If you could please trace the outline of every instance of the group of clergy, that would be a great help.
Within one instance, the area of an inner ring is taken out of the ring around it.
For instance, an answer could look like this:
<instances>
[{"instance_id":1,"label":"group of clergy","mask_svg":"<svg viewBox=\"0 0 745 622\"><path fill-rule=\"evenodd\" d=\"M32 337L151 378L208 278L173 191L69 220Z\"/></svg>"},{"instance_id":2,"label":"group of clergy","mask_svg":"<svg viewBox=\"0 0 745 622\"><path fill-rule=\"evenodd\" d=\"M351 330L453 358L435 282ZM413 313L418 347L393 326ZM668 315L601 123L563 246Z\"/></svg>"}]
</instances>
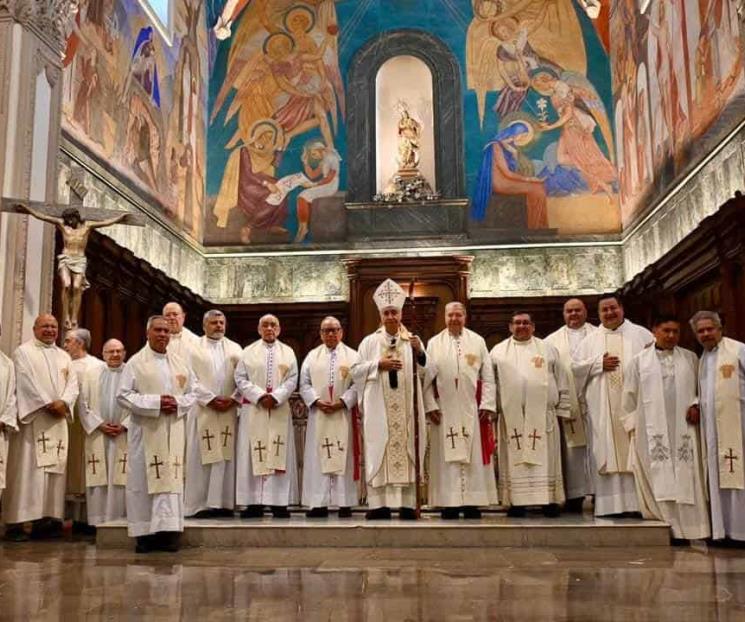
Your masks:
<instances>
[{"instance_id":1,"label":"group of clergy","mask_svg":"<svg viewBox=\"0 0 745 622\"><path fill-rule=\"evenodd\" d=\"M417 518L417 466L428 475L428 503L445 519L480 518L480 508L501 504L516 518L535 507L551 518L561 510L578 511L592 498L595 516L641 516L667 521L677 539L745 539L745 467L742 454L745 404L745 344L724 337L718 314L700 310L690 323L704 351L702 359L678 346L681 325L671 316L655 320L652 332L625 319L621 300L611 294L598 300L599 327L590 326L583 301L571 298L564 306L564 326L544 339L537 338L531 315L516 311L509 321L510 336L489 351L484 339L466 327L466 308L456 301L445 306L446 328L425 345L402 324L403 290L389 278L373 294L382 323L354 350L343 343L339 320L328 316L320 324L321 344L307 355L299 371L294 351L279 340L281 328L276 316L267 314L258 321L259 339L244 349L226 337L226 317L217 309L205 313L201 339L184 327L185 314L178 303L170 303L147 323L147 344L127 362L123 344L113 338L103 345L103 362L90 355L90 333L83 328L69 331L59 349L57 320L42 314L34 323L34 338L18 347L12 361L0 353L0 489L7 540L27 539L26 523L31 523L31 538L60 534L66 494L85 494L89 525L125 519L138 551L177 550L185 517L233 516L236 507L243 518L260 518L268 507L274 518L289 518L288 506L303 503L308 517L326 517L332 507L344 519L358 502L358 479L364 477L369 520ZM290 397L297 388L309 411L300 481Z\"/></svg>"}]
</instances>

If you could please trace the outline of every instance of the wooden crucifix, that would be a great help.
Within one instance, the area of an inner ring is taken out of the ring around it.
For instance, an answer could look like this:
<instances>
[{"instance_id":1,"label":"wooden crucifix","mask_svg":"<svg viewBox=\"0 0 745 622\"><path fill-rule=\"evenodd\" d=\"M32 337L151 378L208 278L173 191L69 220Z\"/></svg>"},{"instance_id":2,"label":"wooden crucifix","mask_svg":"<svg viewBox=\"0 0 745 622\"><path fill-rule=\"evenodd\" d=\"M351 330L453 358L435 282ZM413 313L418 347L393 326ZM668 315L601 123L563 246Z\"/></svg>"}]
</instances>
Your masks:
<instances>
[{"instance_id":1,"label":"wooden crucifix","mask_svg":"<svg viewBox=\"0 0 745 622\"><path fill-rule=\"evenodd\" d=\"M91 230L119 223L131 226L145 226L145 215L112 210L83 207L83 200L87 192L83 179L83 170L76 167L71 170L67 184L70 186L70 202L66 205L6 197L2 197L0 204L0 212L28 214L56 226L62 235L63 245L62 253L58 257L57 269L61 287L62 326L65 330L77 327L83 291L89 286L86 276L86 261L85 251Z\"/></svg>"}]
</instances>

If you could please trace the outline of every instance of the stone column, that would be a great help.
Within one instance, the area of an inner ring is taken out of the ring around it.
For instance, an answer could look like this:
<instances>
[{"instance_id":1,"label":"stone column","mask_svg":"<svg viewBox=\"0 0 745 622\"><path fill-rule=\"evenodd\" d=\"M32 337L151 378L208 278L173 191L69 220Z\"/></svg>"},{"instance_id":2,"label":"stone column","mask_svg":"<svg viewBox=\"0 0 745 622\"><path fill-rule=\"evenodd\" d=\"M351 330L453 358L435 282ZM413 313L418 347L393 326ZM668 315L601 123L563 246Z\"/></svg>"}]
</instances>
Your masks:
<instances>
[{"instance_id":1,"label":"stone column","mask_svg":"<svg viewBox=\"0 0 745 622\"><path fill-rule=\"evenodd\" d=\"M27 198L38 201L55 201L58 169L57 162L61 115L62 61L66 25L75 4L69 0L0 0L0 192L7 197ZM27 216L0 213L0 318L2 322L0 349L9 354L21 341L30 338L34 316L51 311L54 264L54 227Z\"/></svg>"}]
</instances>

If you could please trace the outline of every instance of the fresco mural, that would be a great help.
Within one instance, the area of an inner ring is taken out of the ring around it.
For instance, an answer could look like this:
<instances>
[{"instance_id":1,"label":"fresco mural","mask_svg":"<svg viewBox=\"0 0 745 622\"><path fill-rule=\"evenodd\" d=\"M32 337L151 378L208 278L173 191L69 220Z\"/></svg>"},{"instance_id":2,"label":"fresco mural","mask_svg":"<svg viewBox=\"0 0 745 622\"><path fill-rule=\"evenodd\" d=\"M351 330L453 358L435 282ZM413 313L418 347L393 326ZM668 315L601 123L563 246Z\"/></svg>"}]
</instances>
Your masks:
<instances>
[{"instance_id":1,"label":"fresco mural","mask_svg":"<svg viewBox=\"0 0 745 622\"><path fill-rule=\"evenodd\" d=\"M511 230L517 236L534 232L552 236L614 232L620 229L609 62L607 52L607 19L596 27L574 0L303 0L209 0L206 19L211 26L207 193L205 211L205 245L303 244L311 241L307 221L318 202L343 202L346 179L345 108L344 81L356 53L366 42L383 32L405 29L426 30L444 41L460 65L463 86L466 177L473 225L483 235Z\"/></svg>"},{"instance_id":2,"label":"fresco mural","mask_svg":"<svg viewBox=\"0 0 745 622\"><path fill-rule=\"evenodd\" d=\"M651 3L645 13L639 13L636 0L622 0L614 4L611 16L611 52L619 179L623 224L628 226L658 199L733 127L742 120L745 107L745 81L742 39L734 0L671 0Z\"/></svg>"},{"instance_id":3,"label":"fresco mural","mask_svg":"<svg viewBox=\"0 0 745 622\"><path fill-rule=\"evenodd\" d=\"M206 59L205 21L200 0L175 0L173 43L165 41L137 0L89 0L82 2L68 38L63 63L64 68L63 129L93 155L160 205L165 215L189 236L201 241L205 175Z\"/></svg>"}]
</instances>

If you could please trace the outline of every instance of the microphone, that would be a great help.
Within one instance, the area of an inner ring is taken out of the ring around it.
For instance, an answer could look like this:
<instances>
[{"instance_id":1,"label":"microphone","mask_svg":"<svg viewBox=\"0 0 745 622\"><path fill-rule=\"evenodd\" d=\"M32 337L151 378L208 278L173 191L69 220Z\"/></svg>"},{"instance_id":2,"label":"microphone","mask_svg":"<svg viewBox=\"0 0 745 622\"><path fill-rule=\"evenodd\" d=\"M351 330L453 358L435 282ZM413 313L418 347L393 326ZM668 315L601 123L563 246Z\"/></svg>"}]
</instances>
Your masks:
<instances>
[{"instance_id":1,"label":"microphone","mask_svg":"<svg viewBox=\"0 0 745 622\"><path fill-rule=\"evenodd\" d=\"M398 381L397 370L388 370L389 380L390 388L394 389L398 389ZM391 349L395 349L396 339L392 337L391 342Z\"/></svg>"}]
</instances>

